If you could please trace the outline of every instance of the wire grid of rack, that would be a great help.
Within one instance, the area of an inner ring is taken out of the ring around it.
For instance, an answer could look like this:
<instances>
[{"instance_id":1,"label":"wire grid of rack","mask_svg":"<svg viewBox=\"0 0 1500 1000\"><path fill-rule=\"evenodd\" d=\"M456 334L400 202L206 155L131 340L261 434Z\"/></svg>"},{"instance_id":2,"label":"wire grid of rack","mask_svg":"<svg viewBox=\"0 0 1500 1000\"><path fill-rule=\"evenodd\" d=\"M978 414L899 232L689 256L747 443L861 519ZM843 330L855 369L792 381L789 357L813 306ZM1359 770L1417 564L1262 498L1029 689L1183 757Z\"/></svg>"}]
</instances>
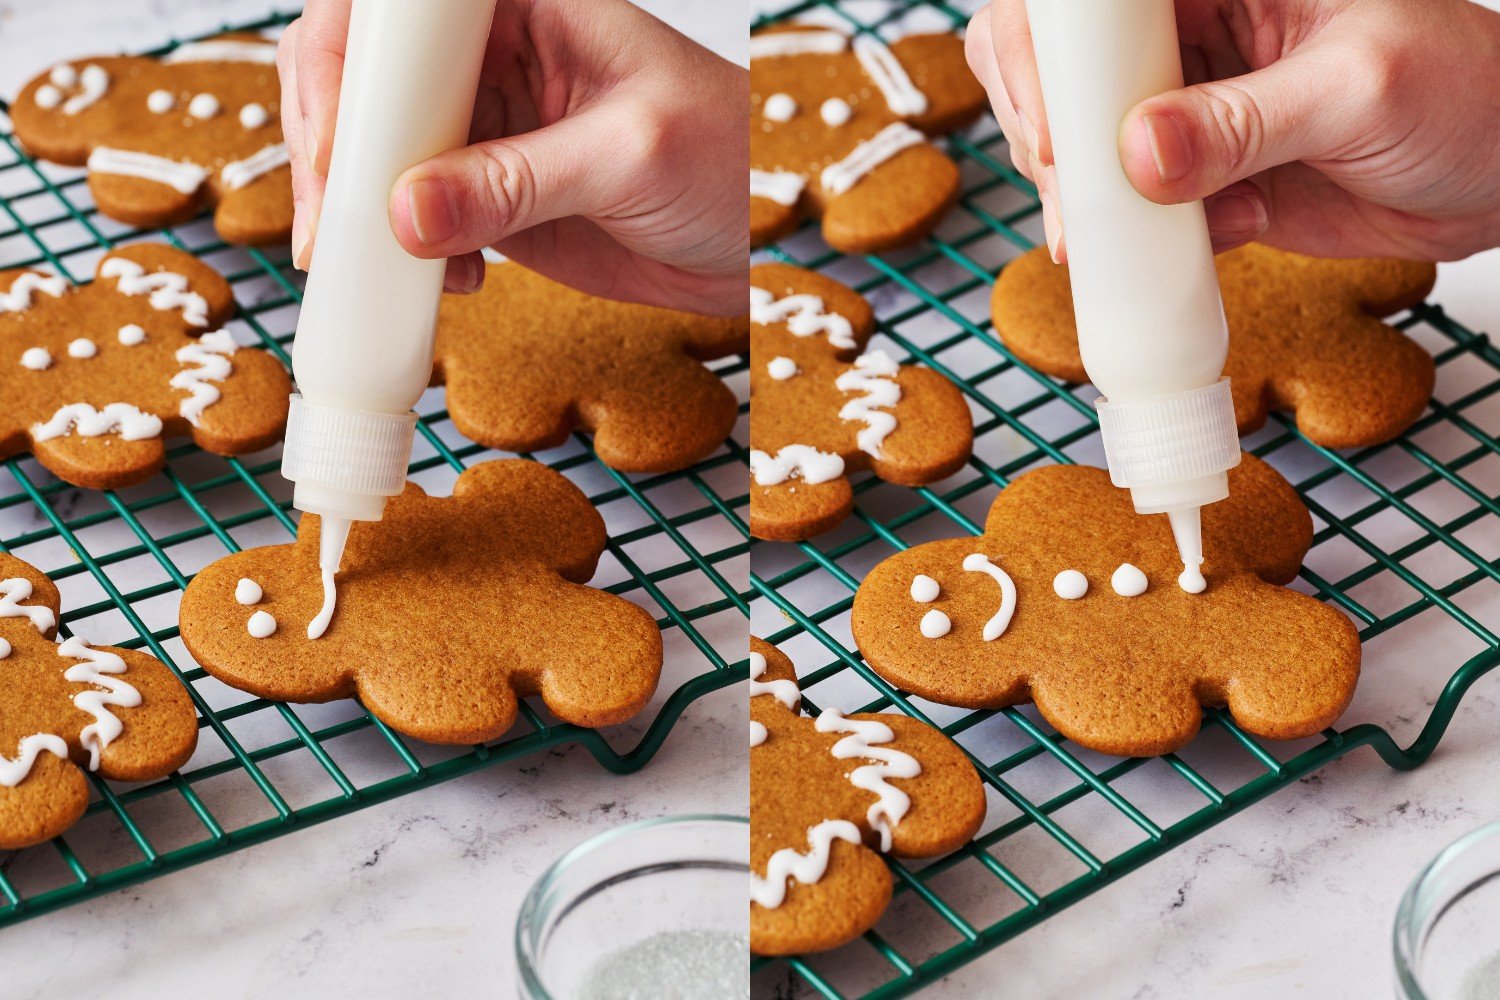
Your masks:
<instances>
[{"instance_id":1,"label":"wire grid of rack","mask_svg":"<svg viewBox=\"0 0 1500 1000\"><path fill-rule=\"evenodd\" d=\"M1279 415L1245 445L1280 469L1307 502L1318 530L1296 587L1341 608L1357 622L1365 649L1365 685L1388 670L1418 627L1417 660L1447 679L1415 740L1403 748L1384 727L1361 723L1289 744L1268 744L1248 735L1224 711L1207 711L1202 734L1187 749L1161 758L1124 760L1096 755L1061 738L1032 708L967 712L903 695L869 669L855 650L847 623L853 595L865 571L895 551L935 538L978 533L994 494L1019 472L1053 462L1103 463L1089 391L1031 371L998 343L989 320L990 289L1001 266L1040 237L1040 206L1033 186L1011 168L1003 137L989 118L947 144L965 177L963 198L934 236L907 252L855 259L829 252L811 224L767 251L767 256L829 273L869 296L880 320L876 346L944 373L964 390L976 415L975 455L963 473L915 492L868 477L856 484L858 513L839 529L800 545L760 545L753 560L752 630L790 652L799 669L807 707L830 703L851 711L897 710L938 725L966 749L987 786L989 817L977 838L963 850L929 864L890 861L897 891L886 917L860 941L825 955L753 963L755 995L889 998L910 994L1335 758L1368 744L1393 768L1415 768L1435 749L1468 687L1500 661L1500 353L1487 337L1464 328L1430 303L1403 315L1397 324L1433 352L1438 364L1438 387L1429 410L1399 441L1340 454L1312 444ZM970 13L940 0L809 0L763 15L756 26L791 18L893 37L908 31L962 28ZM1404 689L1401 704L1422 706L1421 695Z\"/></svg>"},{"instance_id":2,"label":"wire grid of rack","mask_svg":"<svg viewBox=\"0 0 1500 1000\"><path fill-rule=\"evenodd\" d=\"M541 457L583 488L610 528L610 541L593 584L651 609L663 633L667 661L659 691L643 714L609 740L597 732L557 721L524 699L513 731L489 745L435 748L402 738L351 702L298 707L245 697L196 669L177 637L177 598L197 568L248 545L286 542L296 533L287 484L279 476L279 450L229 460L169 442L167 469L140 487L107 494L78 490L56 481L29 458L8 461L0 478L0 549L28 560L56 580L63 594L62 633L84 630L92 642L150 650L186 682L200 714L200 747L186 768L163 781L130 787L93 779L94 799L85 818L67 835L25 851L0 854L0 925L36 915L544 748L579 743L612 773L632 772L652 758L686 707L696 699L748 677L743 631L748 610L745 450L735 439L692 470L666 475L622 476L599 463L583 435ZM0 268L40 267L85 281L106 249L138 238L162 239L215 265L236 289L237 319L229 325L240 342L264 347L287 364L301 286L285 252L227 247L204 219L157 233L131 229L96 214L81 171L40 164L21 152L5 117L0 141ZM498 455L458 436L435 389L424 396L410 476L433 493L444 494L465 466ZM736 357L714 367L744 396L745 361ZM221 30L275 30L290 18L280 17Z\"/></svg>"}]
</instances>

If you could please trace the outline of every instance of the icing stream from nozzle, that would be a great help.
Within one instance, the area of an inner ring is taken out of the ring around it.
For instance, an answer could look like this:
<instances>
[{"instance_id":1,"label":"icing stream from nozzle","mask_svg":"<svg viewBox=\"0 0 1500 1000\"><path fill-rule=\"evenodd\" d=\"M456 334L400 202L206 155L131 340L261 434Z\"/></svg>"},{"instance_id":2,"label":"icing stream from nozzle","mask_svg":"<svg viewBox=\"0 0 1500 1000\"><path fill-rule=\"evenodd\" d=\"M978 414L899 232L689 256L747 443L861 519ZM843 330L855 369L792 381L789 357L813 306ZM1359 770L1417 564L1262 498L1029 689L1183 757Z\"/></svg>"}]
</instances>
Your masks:
<instances>
[{"instance_id":1,"label":"icing stream from nozzle","mask_svg":"<svg viewBox=\"0 0 1500 1000\"><path fill-rule=\"evenodd\" d=\"M1192 594L1202 593L1206 588L1206 581L1200 569L1204 560L1203 554L1201 524L1201 507L1192 507L1169 512L1168 516L1177 548L1183 563L1183 570L1177 579L1182 591Z\"/></svg>"},{"instance_id":2,"label":"icing stream from nozzle","mask_svg":"<svg viewBox=\"0 0 1500 1000\"><path fill-rule=\"evenodd\" d=\"M323 604L318 614L308 625L307 634L309 639L318 639L324 634L334 613L337 599L335 576L340 568L352 521L346 518L334 516L325 516L321 519L319 565L324 595Z\"/></svg>"}]
</instances>

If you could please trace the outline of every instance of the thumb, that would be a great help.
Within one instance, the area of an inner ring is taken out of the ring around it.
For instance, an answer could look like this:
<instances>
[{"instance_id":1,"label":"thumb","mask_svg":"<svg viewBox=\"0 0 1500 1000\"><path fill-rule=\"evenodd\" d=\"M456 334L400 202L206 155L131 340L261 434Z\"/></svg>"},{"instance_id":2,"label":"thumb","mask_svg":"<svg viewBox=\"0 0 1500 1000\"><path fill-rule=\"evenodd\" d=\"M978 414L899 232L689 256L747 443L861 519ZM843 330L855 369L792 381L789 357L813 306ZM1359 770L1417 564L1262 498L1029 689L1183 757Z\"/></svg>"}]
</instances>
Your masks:
<instances>
[{"instance_id":1,"label":"thumb","mask_svg":"<svg viewBox=\"0 0 1500 1000\"><path fill-rule=\"evenodd\" d=\"M620 129L596 112L584 112L532 132L446 151L407 170L393 186L389 207L392 229L406 251L423 258L450 257L480 249L542 223L570 216L600 214L615 202L622 172L610 169L622 147L610 137Z\"/></svg>"},{"instance_id":2,"label":"thumb","mask_svg":"<svg viewBox=\"0 0 1500 1000\"><path fill-rule=\"evenodd\" d=\"M1122 123L1118 147L1127 178L1144 197L1165 204L1195 201L1270 168L1297 160L1318 158L1369 136L1372 125L1360 111L1371 104L1353 85L1330 89L1330 81L1348 79L1346 59L1342 68L1333 59L1305 49L1244 76L1197 85L1155 96L1130 109Z\"/></svg>"}]
</instances>

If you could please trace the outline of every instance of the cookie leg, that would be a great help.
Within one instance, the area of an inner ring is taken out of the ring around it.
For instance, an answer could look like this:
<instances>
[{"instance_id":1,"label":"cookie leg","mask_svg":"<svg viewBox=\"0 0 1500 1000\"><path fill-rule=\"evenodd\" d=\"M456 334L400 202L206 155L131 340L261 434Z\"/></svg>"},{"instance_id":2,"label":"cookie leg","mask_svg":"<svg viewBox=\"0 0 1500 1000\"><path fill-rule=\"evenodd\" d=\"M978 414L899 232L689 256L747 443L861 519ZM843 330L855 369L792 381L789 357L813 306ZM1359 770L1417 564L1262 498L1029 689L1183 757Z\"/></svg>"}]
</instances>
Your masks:
<instances>
[{"instance_id":1,"label":"cookie leg","mask_svg":"<svg viewBox=\"0 0 1500 1000\"><path fill-rule=\"evenodd\" d=\"M579 404L580 424L594 431L594 447L601 460L610 467L623 472L661 473L684 468L707 456L729 436L739 413L736 397L715 374L693 361L683 366L683 375L671 385L671 400L646 398L634 393L615 393L596 400L586 400Z\"/></svg>"},{"instance_id":2,"label":"cookie leg","mask_svg":"<svg viewBox=\"0 0 1500 1000\"><path fill-rule=\"evenodd\" d=\"M191 193L184 193L166 184L141 178L112 174L89 172L88 185L98 208L106 216L141 228L154 228L182 223L196 216L204 206L205 194L201 187Z\"/></svg>"},{"instance_id":3,"label":"cookie leg","mask_svg":"<svg viewBox=\"0 0 1500 1000\"><path fill-rule=\"evenodd\" d=\"M1130 684L1128 671L1116 676L1122 683L1109 683L1105 677L1084 678L1070 677L1033 680L1032 697L1043 716L1064 736L1097 752L1122 756L1155 756L1176 750L1190 742L1200 729L1202 710L1198 697L1186 679L1146 686Z\"/></svg>"},{"instance_id":4,"label":"cookie leg","mask_svg":"<svg viewBox=\"0 0 1500 1000\"><path fill-rule=\"evenodd\" d=\"M789 234L796 229L803 215L798 204L783 205L770 199L761 197L750 197L749 219L751 246L758 247Z\"/></svg>"},{"instance_id":5,"label":"cookie leg","mask_svg":"<svg viewBox=\"0 0 1500 1000\"><path fill-rule=\"evenodd\" d=\"M42 466L60 479L71 484L91 489L118 489L144 482L165 465L165 447L159 437L128 441L113 432L90 437L69 434L34 444L33 453Z\"/></svg>"},{"instance_id":6,"label":"cookie leg","mask_svg":"<svg viewBox=\"0 0 1500 1000\"><path fill-rule=\"evenodd\" d=\"M797 478L768 488L751 483L751 534L756 538L772 541L800 541L833 529L852 513L854 506L852 487L847 477L840 477L810 486Z\"/></svg>"},{"instance_id":7,"label":"cookie leg","mask_svg":"<svg viewBox=\"0 0 1500 1000\"><path fill-rule=\"evenodd\" d=\"M223 195L215 211L215 228L225 241L237 245L261 246L286 242L290 236L292 220L291 172L286 168L280 168L238 190L227 192Z\"/></svg>"},{"instance_id":8,"label":"cookie leg","mask_svg":"<svg viewBox=\"0 0 1500 1000\"><path fill-rule=\"evenodd\" d=\"M43 752L36 759L28 776L13 788L0 787L0 850L16 850L43 842L66 831L81 818L88 804L89 791L87 779L74 763Z\"/></svg>"},{"instance_id":9,"label":"cookie leg","mask_svg":"<svg viewBox=\"0 0 1500 1000\"><path fill-rule=\"evenodd\" d=\"M893 880L884 861L868 848L837 840L832 846L829 865L821 880L811 886L791 884L783 904L774 909L751 905L751 950L758 955L778 955L829 950L850 942L877 923L890 901Z\"/></svg>"},{"instance_id":10,"label":"cookie leg","mask_svg":"<svg viewBox=\"0 0 1500 1000\"><path fill-rule=\"evenodd\" d=\"M824 240L832 247L846 253L871 253L908 245L931 232L960 195L960 174L957 165L935 146L925 143L908 148L874 169L843 194L828 200L822 216Z\"/></svg>"}]
</instances>

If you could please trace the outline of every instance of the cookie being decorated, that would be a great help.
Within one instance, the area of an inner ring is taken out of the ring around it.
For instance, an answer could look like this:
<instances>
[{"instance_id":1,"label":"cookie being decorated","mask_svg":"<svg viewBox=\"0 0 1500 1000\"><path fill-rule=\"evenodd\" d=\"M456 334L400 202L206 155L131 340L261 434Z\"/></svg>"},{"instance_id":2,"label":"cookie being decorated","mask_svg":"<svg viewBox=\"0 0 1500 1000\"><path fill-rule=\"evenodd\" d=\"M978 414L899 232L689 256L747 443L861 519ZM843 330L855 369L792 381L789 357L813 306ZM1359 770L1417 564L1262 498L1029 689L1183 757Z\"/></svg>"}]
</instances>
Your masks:
<instances>
[{"instance_id":1,"label":"cookie being decorated","mask_svg":"<svg viewBox=\"0 0 1500 1000\"><path fill-rule=\"evenodd\" d=\"M974 121L986 105L986 95L967 67L962 39L952 34L912 34L888 44L871 33L852 37L832 29L795 24L774 26L751 36L750 220L752 245L760 245L791 232L805 216L821 219L824 240L845 253L868 253L908 244L930 233L960 195L959 167L929 140Z\"/></svg>"},{"instance_id":2,"label":"cookie being decorated","mask_svg":"<svg viewBox=\"0 0 1500 1000\"><path fill-rule=\"evenodd\" d=\"M1183 571L1166 515L1140 516L1103 469L1053 465L1021 475L998 495L981 536L924 543L888 558L868 574L854 597L851 626L860 651L873 670L902 689L947 705L992 709L1033 701L1046 719L1065 737L1099 752L1128 756L1157 755L1181 748L1198 732L1203 706L1226 706L1240 727L1258 736L1281 740L1310 736L1336 721L1352 697L1361 662L1355 625L1339 610L1283 586L1293 580L1312 540L1311 518L1294 491L1278 473L1248 453L1229 474L1230 498L1202 508L1205 588Z\"/></svg>"},{"instance_id":3,"label":"cookie being decorated","mask_svg":"<svg viewBox=\"0 0 1500 1000\"><path fill-rule=\"evenodd\" d=\"M592 432L595 452L606 465L624 472L666 472L688 467L722 445L739 415L736 397L702 362L745 351L748 341L747 319L721 319L593 297L549 280L514 263L489 264L483 289L472 295L444 295L438 318L434 382L447 385L447 409L460 433L486 446L512 451L534 451L562 444L575 428Z\"/></svg>"},{"instance_id":4,"label":"cookie being decorated","mask_svg":"<svg viewBox=\"0 0 1500 1000\"><path fill-rule=\"evenodd\" d=\"M1229 348L1224 374L1229 377L1240 434L1261 428L1270 410L1294 411L1299 430L1313 442L1331 448L1369 446L1396 438L1420 416L1434 388L1435 365L1425 349L1380 319L1419 304L1435 284L1435 264L1383 259L1332 260L1308 257L1251 243L1217 256L1216 263L1229 331ZM1053 263L1044 248L1036 248L1004 267L995 285L991 304L995 328L1005 345L1023 361L1052 376L1078 382L1088 381L1080 355L1067 268Z\"/></svg>"},{"instance_id":5,"label":"cookie being decorated","mask_svg":"<svg viewBox=\"0 0 1500 1000\"><path fill-rule=\"evenodd\" d=\"M751 637L751 864L753 879L750 930L751 950L765 956L828 950L849 942L875 925L891 900L892 876L880 852L909 859L948 854L969 842L982 824L987 806L980 778L960 748L939 731L912 717L889 713L845 715L829 708L814 720L799 714L800 696L792 662L773 645Z\"/></svg>"},{"instance_id":6,"label":"cookie being decorated","mask_svg":"<svg viewBox=\"0 0 1500 1000\"><path fill-rule=\"evenodd\" d=\"M27 83L9 109L16 136L34 156L61 164L87 167L89 186L100 212L131 225L151 228L180 223L213 206L216 231L229 243L259 245L286 241L291 231L292 205L288 152L281 131L275 42L257 35L236 34L184 44L160 57L100 56L59 63Z\"/></svg>"},{"instance_id":7,"label":"cookie being decorated","mask_svg":"<svg viewBox=\"0 0 1500 1000\"><path fill-rule=\"evenodd\" d=\"M954 473L968 460L972 445L972 419L961 392L941 374L918 366L899 365L885 351L862 351L875 329L871 308L857 292L823 275L784 264L762 264L751 269L751 533L761 539L788 541L804 539L836 527L854 509L853 492L847 474L868 469L886 481L908 486L927 485Z\"/></svg>"},{"instance_id":8,"label":"cookie being decorated","mask_svg":"<svg viewBox=\"0 0 1500 1000\"><path fill-rule=\"evenodd\" d=\"M436 743L469 744L495 739L511 728L520 696L538 695L557 718L594 728L622 722L643 708L655 690L662 662L661 636L651 615L623 598L586 586L607 543L603 520L577 486L546 466L520 459L477 464L459 476L451 498L428 497L415 483L389 502L381 522L356 522L349 535L334 600L327 600L318 565L320 519L304 515L296 543L248 550L214 562L195 577L184 594L179 623L185 646L206 671L229 685L266 699L320 703L355 696L375 716L400 733Z\"/></svg>"},{"instance_id":9,"label":"cookie being decorated","mask_svg":"<svg viewBox=\"0 0 1500 1000\"><path fill-rule=\"evenodd\" d=\"M162 244L137 244L112 251L100 260L93 283L74 287L63 277L33 270L0 271L0 395L6 409L0 420L0 460L30 451L58 479L91 489L115 489L143 481L165 464L164 438L187 435L202 449L221 455L239 455L268 447L283 436L291 384L283 365L266 352L237 346L229 333L219 328L233 310L232 289L216 271L184 252Z\"/></svg>"},{"instance_id":10,"label":"cookie being decorated","mask_svg":"<svg viewBox=\"0 0 1500 1000\"><path fill-rule=\"evenodd\" d=\"M197 745L197 717L190 696L168 667L147 653L92 644L77 635L60 641L54 638L60 609L59 590L44 573L12 555L0 553L0 672L6 680L0 687L0 850L20 849L62 834L83 816L90 796L85 770L112 781L143 781L164 777L186 763Z\"/></svg>"}]
</instances>

